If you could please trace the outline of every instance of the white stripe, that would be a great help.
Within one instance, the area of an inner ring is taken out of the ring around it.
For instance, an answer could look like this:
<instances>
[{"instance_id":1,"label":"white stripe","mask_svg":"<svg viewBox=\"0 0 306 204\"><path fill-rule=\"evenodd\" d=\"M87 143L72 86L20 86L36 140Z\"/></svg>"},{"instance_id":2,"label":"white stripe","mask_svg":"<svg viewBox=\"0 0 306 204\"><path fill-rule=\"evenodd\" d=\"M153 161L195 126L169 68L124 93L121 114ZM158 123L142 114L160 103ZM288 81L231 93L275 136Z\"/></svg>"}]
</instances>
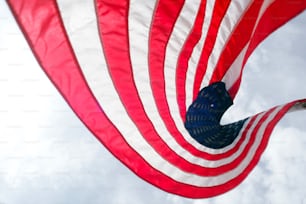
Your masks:
<instances>
[{"instance_id":1,"label":"white stripe","mask_svg":"<svg viewBox=\"0 0 306 204\"><path fill-rule=\"evenodd\" d=\"M105 64L105 60L103 60L103 52L100 46L99 39L97 35L97 29L95 20L95 16L89 14L94 13L94 7L87 1L82 1L82 7L78 8L76 13L74 13L74 8L70 9L69 8L76 0L71 0L70 4L67 0L64 1L69 5L66 10L67 5L61 1L59 1L59 7L61 8L62 14L65 18L64 21L74 48L81 65L86 78L97 99L104 109L106 114L124 136L129 145L134 149L154 168L177 181L191 185L200 186L215 186L226 182L234 178L244 170L252 158L258 145L260 144L261 138L267 124L278 111L281 107L274 111L262 125L256 137L256 141L248 155L245 159L236 169L221 175L214 177L203 177L185 172L175 167L163 158L146 142L128 116L114 88L106 67L103 69L100 68ZM71 20L75 18L67 18L70 12L80 17L78 20ZM84 50L84 46L92 50L91 54L87 54L88 50ZM86 31L80 31L78 28L85 26L86 24ZM81 37L86 37L86 45L82 43L84 39ZM88 67L88 60L94 61ZM77 27L73 26L76 22Z\"/></svg>"},{"instance_id":2,"label":"white stripe","mask_svg":"<svg viewBox=\"0 0 306 204\"><path fill-rule=\"evenodd\" d=\"M246 53L247 49L249 45L249 43L247 43L245 47L244 47L240 53L236 58L233 63L224 76L222 80L226 85L227 90L231 87L232 87L239 77L239 75L242 69L242 63Z\"/></svg>"},{"instance_id":3,"label":"white stripe","mask_svg":"<svg viewBox=\"0 0 306 204\"><path fill-rule=\"evenodd\" d=\"M248 8L253 2L252 0L246 0L242 1L236 0L232 0L234 1L231 1L230 5L220 25L217 36L215 44L213 49L208 60L206 73L205 74L203 80L201 84L201 88L202 88L208 85L214 71L216 65L227 41L228 41L234 29L237 25L241 18L245 13Z\"/></svg>"},{"instance_id":4,"label":"white stripe","mask_svg":"<svg viewBox=\"0 0 306 204\"><path fill-rule=\"evenodd\" d=\"M212 14L215 3L215 0L210 0L212 1L206 1L205 15L202 29L202 33L201 38L195 47L193 51L189 61L188 62L188 67L186 77L186 85L185 89L186 95L186 107L190 107L188 106L191 105L193 98L193 85L195 80L196 70L197 67L200 59L201 54L203 51L204 44L207 34L208 29L212 19Z\"/></svg>"},{"instance_id":5,"label":"white stripe","mask_svg":"<svg viewBox=\"0 0 306 204\"><path fill-rule=\"evenodd\" d=\"M247 44L246 45L242 50L238 56L228 70L222 80L224 82L225 82L228 89L232 87L239 78L241 72L243 68L242 64L251 39L253 38L251 37ZM275 0L268 0L264 1L259 13L259 14L252 32L252 36L253 36L259 22L262 16L266 10L274 1Z\"/></svg>"},{"instance_id":6,"label":"white stripe","mask_svg":"<svg viewBox=\"0 0 306 204\"><path fill-rule=\"evenodd\" d=\"M129 7L129 17L128 21L129 31L130 57L132 66L132 70L135 82L136 87L144 109L147 115L152 122L153 125L158 134L165 140L167 144L171 147L171 141L167 141L165 138L166 135L169 135L168 131L163 122L160 116L154 100L153 94L150 83L148 59L149 52L149 48L148 46L149 42L150 28L156 1L152 1L132 0Z\"/></svg>"},{"instance_id":7,"label":"white stripe","mask_svg":"<svg viewBox=\"0 0 306 204\"><path fill-rule=\"evenodd\" d=\"M179 55L190 33L194 23L196 16L198 12L201 1L197 0L195 1L187 1L184 6L180 14L174 27L168 43L166 49L165 64L165 68L164 72L165 76L165 88L168 106L169 106L171 116L175 123L178 130L189 143L196 147L200 150L205 151L206 149L201 145L193 139L191 138L189 134L186 130L180 116L178 104L176 99L177 95L175 87L176 87L176 69Z\"/></svg>"}]
</instances>

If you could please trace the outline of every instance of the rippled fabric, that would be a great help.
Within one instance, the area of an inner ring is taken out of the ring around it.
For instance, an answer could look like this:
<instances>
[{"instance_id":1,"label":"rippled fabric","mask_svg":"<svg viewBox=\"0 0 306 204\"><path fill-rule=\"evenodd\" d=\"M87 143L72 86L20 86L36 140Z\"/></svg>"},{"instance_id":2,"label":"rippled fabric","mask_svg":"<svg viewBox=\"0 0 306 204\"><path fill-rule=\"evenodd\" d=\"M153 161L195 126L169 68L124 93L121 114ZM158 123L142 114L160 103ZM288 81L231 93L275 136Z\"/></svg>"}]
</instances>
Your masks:
<instances>
[{"instance_id":1,"label":"rippled fabric","mask_svg":"<svg viewBox=\"0 0 306 204\"><path fill-rule=\"evenodd\" d=\"M185 126L188 131L193 138L201 144L207 147L216 149L223 148L231 144L235 140L239 133L244 123L247 119L241 120L240 121L225 125L220 125L220 121L222 116L225 112L233 103L232 99L227 91L223 82L216 82L202 89L195 100L188 109L186 116Z\"/></svg>"},{"instance_id":2,"label":"rippled fabric","mask_svg":"<svg viewBox=\"0 0 306 204\"><path fill-rule=\"evenodd\" d=\"M75 113L96 138L119 160L137 175L153 185L168 192L187 197L196 198L212 197L227 192L242 182L257 164L268 143L272 130L280 119L293 108L301 111L306 100L298 100L282 105L252 116L245 120L238 134L227 142L217 148L211 148L201 144L190 135L184 126L187 109L196 98L199 90L216 82L223 82L232 100L238 91L245 63L258 44L276 29L304 10L306 6L304 0L287 1L279 0L274 1L266 0L227 0L221 1L192 0L188 1L154 0L97 0L93 1L77 0L7 0L9 5L29 45L41 67ZM230 129L224 125L225 131Z\"/></svg>"}]
</instances>

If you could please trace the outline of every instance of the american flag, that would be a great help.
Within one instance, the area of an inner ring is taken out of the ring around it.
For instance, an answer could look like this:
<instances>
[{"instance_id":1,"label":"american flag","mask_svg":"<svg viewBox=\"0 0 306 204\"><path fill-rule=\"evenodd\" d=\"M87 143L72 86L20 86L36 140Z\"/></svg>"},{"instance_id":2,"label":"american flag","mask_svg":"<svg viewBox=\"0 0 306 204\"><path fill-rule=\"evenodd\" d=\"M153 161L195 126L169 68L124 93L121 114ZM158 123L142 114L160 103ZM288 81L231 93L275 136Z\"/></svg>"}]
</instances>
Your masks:
<instances>
[{"instance_id":1,"label":"american flag","mask_svg":"<svg viewBox=\"0 0 306 204\"><path fill-rule=\"evenodd\" d=\"M168 192L187 197L196 198L212 197L228 191L242 182L257 164L268 143L273 128L286 112L305 108L306 100L297 100L271 109L246 119L234 141L223 148L211 148L202 145L192 138L184 126L187 109L196 98L201 89L216 82L223 81L230 96L233 100L239 89L244 65L258 44L279 27L306 9L306 0L213 0L209 1L201 0L162 0L156 1L130 0L97 0L93 1L75 0L8 0L9 5L33 52L42 68L76 114L93 134L112 154L137 175L152 184Z\"/></svg>"}]
</instances>

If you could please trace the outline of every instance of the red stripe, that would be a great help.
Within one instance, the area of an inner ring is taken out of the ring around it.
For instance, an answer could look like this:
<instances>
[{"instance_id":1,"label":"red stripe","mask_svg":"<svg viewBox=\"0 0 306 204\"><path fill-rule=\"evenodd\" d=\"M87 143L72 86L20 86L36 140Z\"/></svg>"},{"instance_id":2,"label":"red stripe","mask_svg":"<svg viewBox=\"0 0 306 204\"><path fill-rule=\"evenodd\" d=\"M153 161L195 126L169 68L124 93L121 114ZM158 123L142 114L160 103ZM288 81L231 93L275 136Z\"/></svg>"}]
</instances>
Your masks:
<instances>
[{"instance_id":1,"label":"red stripe","mask_svg":"<svg viewBox=\"0 0 306 204\"><path fill-rule=\"evenodd\" d=\"M253 35L244 58L242 66L244 66L247 60L252 53L259 44L267 37L278 28L302 12L306 9L306 1L304 0L287 1L277 0L270 5L265 12L259 22ZM242 70L238 79L230 89L229 91L232 97L235 97L239 89L241 81L242 74Z\"/></svg>"},{"instance_id":2,"label":"red stripe","mask_svg":"<svg viewBox=\"0 0 306 204\"><path fill-rule=\"evenodd\" d=\"M221 81L227 71L243 49L249 41L252 35L252 32L259 14L260 9L263 3L263 0L258 1L254 1L245 13L241 19L237 26L232 33L232 34L227 43L224 47L225 47L221 54L215 69L211 78L210 83Z\"/></svg>"},{"instance_id":3,"label":"red stripe","mask_svg":"<svg viewBox=\"0 0 306 204\"><path fill-rule=\"evenodd\" d=\"M176 140L179 144L185 148L188 144L185 140L179 131L177 130L176 125L171 116L169 108L166 97L165 89L165 85L164 68L166 47L175 23L178 17L183 6L184 2L183 0L177 1L169 1L165 0L163 1L159 1L154 13L150 31L149 48L149 68L151 83L152 90L154 97L159 113L163 120L167 128L170 133Z\"/></svg>"},{"instance_id":4,"label":"red stripe","mask_svg":"<svg viewBox=\"0 0 306 204\"><path fill-rule=\"evenodd\" d=\"M179 56L177 65L176 74L176 83L177 101L179 108L181 117L183 121L185 121L186 109L186 94L185 90L186 84L186 78L188 66L188 62L191 56L193 50L196 45L200 39L202 34L202 30L205 13L206 5L206 0L202 0L197 14L193 28L186 41Z\"/></svg>"},{"instance_id":5,"label":"red stripe","mask_svg":"<svg viewBox=\"0 0 306 204\"><path fill-rule=\"evenodd\" d=\"M222 1L216 1L213 12L212 16L212 20L206 37L203 49L197 68L195 78L193 89L193 99L195 99L200 89L201 83L206 72L208 59L213 49L214 45L216 41L218 31L221 23L231 2L230 0L224 0Z\"/></svg>"}]
</instances>

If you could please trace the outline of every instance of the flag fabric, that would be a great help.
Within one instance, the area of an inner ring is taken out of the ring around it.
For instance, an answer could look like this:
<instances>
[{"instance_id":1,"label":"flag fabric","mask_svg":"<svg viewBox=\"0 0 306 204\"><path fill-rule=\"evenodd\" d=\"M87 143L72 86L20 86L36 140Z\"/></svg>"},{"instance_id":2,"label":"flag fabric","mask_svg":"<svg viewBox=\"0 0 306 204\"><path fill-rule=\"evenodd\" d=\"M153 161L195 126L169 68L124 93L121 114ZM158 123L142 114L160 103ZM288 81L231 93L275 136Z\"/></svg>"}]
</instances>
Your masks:
<instances>
[{"instance_id":1,"label":"flag fabric","mask_svg":"<svg viewBox=\"0 0 306 204\"><path fill-rule=\"evenodd\" d=\"M192 137L185 127L187 109L197 97L200 90L215 83L223 82L230 98L234 99L239 89L244 65L255 48L273 31L306 9L306 0L217 0L207 1L203 0L177 1L163 0L156 1L130 0L97 0L93 1L75 0L8 0L7 2L41 67L76 114L98 140L119 160L141 178L165 191L190 198L203 198L215 196L230 190L242 182L257 164L268 143L269 138L275 125L288 111L304 109L306 100L297 100L284 105L277 106L269 110L243 120L231 141L222 146L212 147L200 143Z\"/></svg>"},{"instance_id":2,"label":"flag fabric","mask_svg":"<svg viewBox=\"0 0 306 204\"><path fill-rule=\"evenodd\" d=\"M220 149L232 144L238 135L247 119L245 119L232 123L224 125L219 124L224 113L233 103L231 98L225 87L225 82L216 82L205 87L199 92L198 96L189 107L186 115L185 126L190 135L197 141L201 144L207 147L215 149Z\"/></svg>"}]
</instances>

